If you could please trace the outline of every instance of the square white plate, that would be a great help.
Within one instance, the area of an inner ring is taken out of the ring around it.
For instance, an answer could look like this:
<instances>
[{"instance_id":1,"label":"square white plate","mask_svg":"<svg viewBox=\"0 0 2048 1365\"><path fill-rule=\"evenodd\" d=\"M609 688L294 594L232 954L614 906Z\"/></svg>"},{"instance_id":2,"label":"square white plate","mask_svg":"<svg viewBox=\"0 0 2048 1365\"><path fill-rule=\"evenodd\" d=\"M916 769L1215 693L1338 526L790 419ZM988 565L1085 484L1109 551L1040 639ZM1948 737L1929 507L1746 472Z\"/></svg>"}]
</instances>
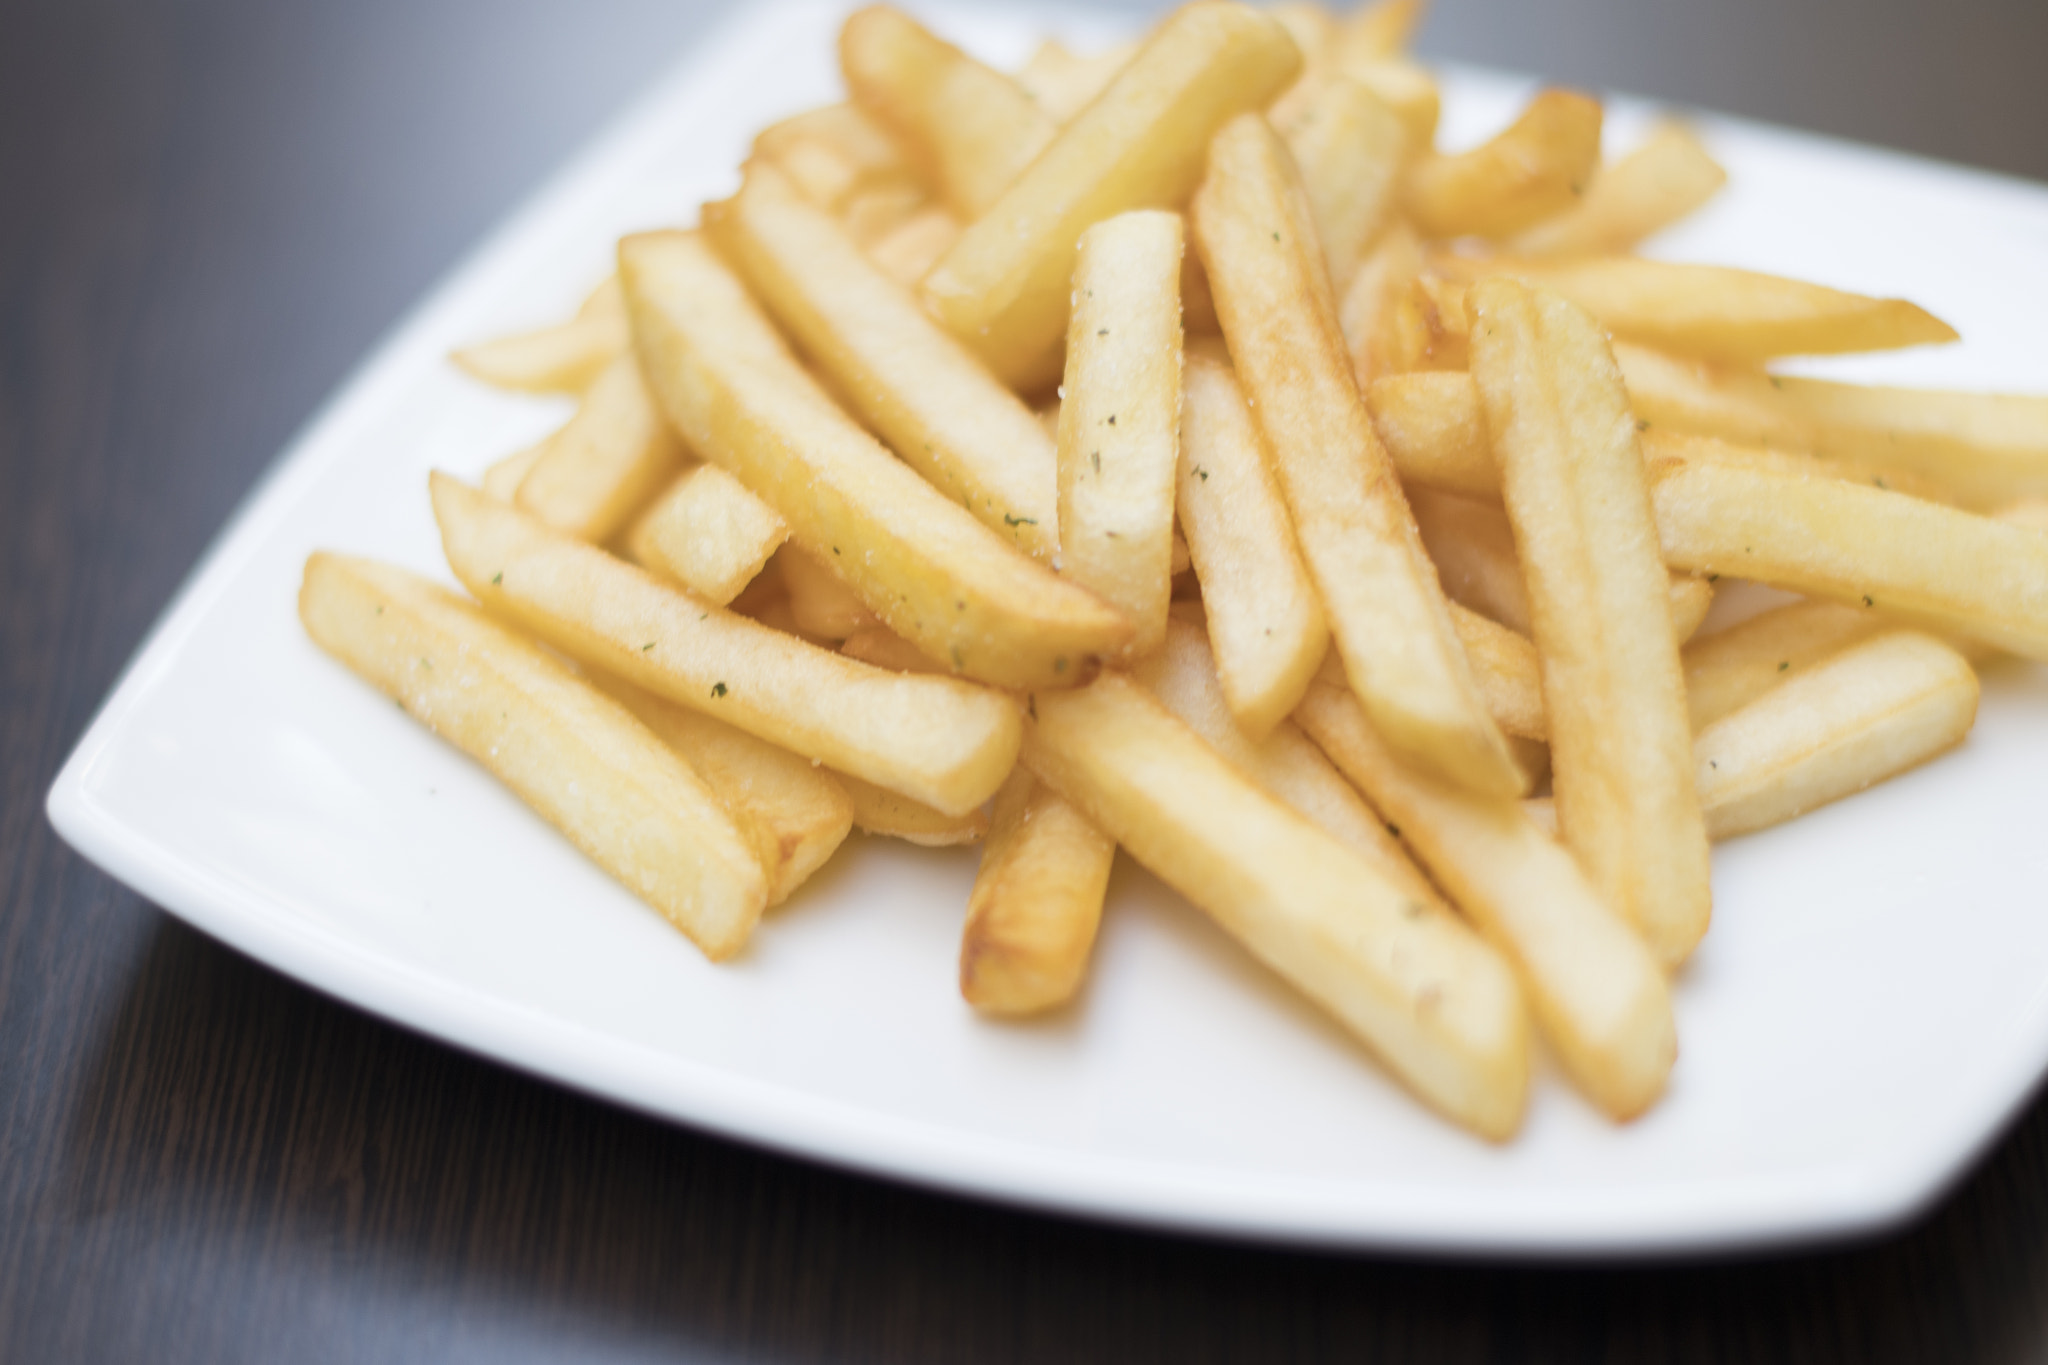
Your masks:
<instances>
[{"instance_id":1,"label":"square white plate","mask_svg":"<svg viewBox=\"0 0 2048 1365\"><path fill-rule=\"evenodd\" d=\"M836 97L833 4L749 8L523 210L408 319L287 451L181 592L66 765L49 799L53 823L80 852L194 925L312 986L467 1049L653 1113L817 1159L975 1195L1112 1219L1305 1243L1482 1252L1606 1253L1751 1244L1872 1230L1923 1208L1999 1130L2048 1065L2048 677L2029 667L1992 670L1977 731L1958 755L1797 823L1716 851L1716 924L1677 992L1683 1052L1668 1100L1636 1125L1615 1128L1548 1077L1516 1142L1495 1148L1461 1135L1400 1094L1340 1032L1270 979L1204 918L1128 864L1117 874L1091 986L1063 1018L1018 1028L978 1020L956 995L957 930L976 857L855 839L826 873L767 921L738 963L717 968L476 769L314 649L296 623L293 603L304 557L318 546L378 555L444 576L424 489L430 467L471 475L560 420L561 406L486 392L444 362L451 346L563 315L606 270L611 243L623 230L693 220L698 203L728 191L752 131L784 112ZM1991 388L2043 388L2037 316L2048 299L2048 190L1808 137L1712 119L1704 130L1733 173L1728 194L1660 247L1673 256L1767 268L1924 303L1962 329L1965 345L1831 366L1832 372ZM1018 61L1048 26L1087 41L1105 36L1073 12L930 8L933 23L994 61ZM1446 138L1467 142L1507 119L1528 82L1453 72ZM1612 122L1624 139L1645 111L1623 103Z\"/></svg>"}]
</instances>

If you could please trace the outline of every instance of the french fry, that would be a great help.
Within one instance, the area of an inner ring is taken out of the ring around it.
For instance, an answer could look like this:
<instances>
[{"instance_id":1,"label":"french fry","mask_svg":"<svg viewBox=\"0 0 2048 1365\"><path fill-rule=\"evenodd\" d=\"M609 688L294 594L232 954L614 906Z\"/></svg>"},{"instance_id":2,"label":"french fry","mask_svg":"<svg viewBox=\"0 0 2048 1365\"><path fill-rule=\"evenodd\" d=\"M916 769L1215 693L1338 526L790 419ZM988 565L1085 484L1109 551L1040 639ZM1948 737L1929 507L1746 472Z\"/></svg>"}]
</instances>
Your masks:
<instances>
[{"instance_id":1,"label":"french fry","mask_svg":"<svg viewBox=\"0 0 2048 1365\"><path fill-rule=\"evenodd\" d=\"M1096 223L1081 238L1073 282L1074 295L1057 444L1059 561L1062 574L1118 607L1136 628L1127 651L1134 658L1157 648L1164 635L1170 590L1182 360L1179 293L1183 230L1178 214L1141 209Z\"/></svg>"},{"instance_id":2,"label":"french fry","mask_svg":"<svg viewBox=\"0 0 2048 1365\"><path fill-rule=\"evenodd\" d=\"M1409 896L1433 906L1442 904L1437 892L1408 859L1384 821L1295 724L1284 720L1265 736L1254 739L1237 724L1221 690L1214 660L1200 628L1187 621L1171 622L1164 648L1139 666L1133 675L1167 710L1257 785L1331 836Z\"/></svg>"},{"instance_id":3,"label":"french fry","mask_svg":"<svg viewBox=\"0 0 2048 1365\"><path fill-rule=\"evenodd\" d=\"M606 673L593 673L588 680L624 707L688 763L724 807L768 874L767 905L781 904L830 858L851 831L855 807L840 783L816 764L702 713L668 702Z\"/></svg>"},{"instance_id":4,"label":"french fry","mask_svg":"<svg viewBox=\"0 0 2048 1365\"><path fill-rule=\"evenodd\" d=\"M1266 735L1295 707L1328 648L1328 630L1321 605L1303 562L1288 513L1265 451L1264 440L1220 342L1202 340L1188 346L1184 370L1178 490L1179 517L1203 592L1207 629L1225 696L1238 723L1254 739Z\"/></svg>"},{"instance_id":5,"label":"french fry","mask_svg":"<svg viewBox=\"0 0 2048 1365\"><path fill-rule=\"evenodd\" d=\"M1568 300L1587 311L1619 337L1668 352L1736 364L1758 364L1776 357L1880 350L1957 340L1953 327L1905 300L1872 298L1798 280L1727 267L1677 264L1631 257L1600 257L1565 261L1521 261L1504 258L1472 263L1470 268L1485 274L1506 275Z\"/></svg>"},{"instance_id":6,"label":"french fry","mask_svg":"<svg viewBox=\"0 0 2048 1365\"><path fill-rule=\"evenodd\" d=\"M1544 701L1542 672L1536 648L1528 638L1454 602L1449 604L1453 626L1467 659L1489 715L1507 736L1549 743L1549 726Z\"/></svg>"},{"instance_id":7,"label":"french fry","mask_svg":"<svg viewBox=\"0 0 2048 1365\"><path fill-rule=\"evenodd\" d=\"M1617 340L1613 350L1640 422L1649 424L1649 429L1706 435L1750 445L1792 450L1810 449L1813 435L1807 425L1775 410L1735 384L1724 382L1721 367Z\"/></svg>"},{"instance_id":8,"label":"french fry","mask_svg":"<svg viewBox=\"0 0 2048 1365\"><path fill-rule=\"evenodd\" d=\"M1441 96L1436 81L1426 69L1411 60L1394 58L1375 61L1353 61L1342 64L1341 69L1346 77L1366 86L1382 103L1402 120L1408 131L1407 145L1412 156L1432 150L1441 111Z\"/></svg>"},{"instance_id":9,"label":"french fry","mask_svg":"<svg viewBox=\"0 0 2048 1365\"><path fill-rule=\"evenodd\" d=\"M753 142L753 155L778 165L813 203L836 212L856 193L882 185L917 183L919 176L902 143L872 116L853 104L839 104L812 109L783 120L762 131Z\"/></svg>"},{"instance_id":10,"label":"french fry","mask_svg":"<svg viewBox=\"0 0 2048 1365\"><path fill-rule=\"evenodd\" d=\"M506 502L514 501L519 485L544 452L544 445L535 445L498 460L485 470L481 479L481 487L492 496Z\"/></svg>"},{"instance_id":11,"label":"french fry","mask_svg":"<svg viewBox=\"0 0 2048 1365\"><path fill-rule=\"evenodd\" d=\"M2048 539L2041 532L1869 485L1758 461L1752 453L1708 443L1682 445L1684 457L1654 457L1650 473L1658 534L1666 563L1697 572L1751 579L1976 639L2022 657L2048 661Z\"/></svg>"},{"instance_id":12,"label":"french fry","mask_svg":"<svg viewBox=\"0 0 2048 1365\"><path fill-rule=\"evenodd\" d=\"M822 562L797 546L787 546L778 553L776 562L788 592L792 617L800 633L808 637L837 643L864 629L872 628L878 623L856 595Z\"/></svg>"},{"instance_id":13,"label":"french fry","mask_svg":"<svg viewBox=\"0 0 2048 1365\"><path fill-rule=\"evenodd\" d=\"M951 246L960 233L960 224L949 211L937 206L928 206L915 213L867 247L869 258L882 273L906 288L914 288Z\"/></svg>"},{"instance_id":14,"label":"french fry","mask_svg":"<svg viewBox=\"0 0 2048 1365\"><path fill-rule=\"evenodd\" d=\"M623 310L616 275L610 276L583 301L573 319L561 324L458 349L450 358L471 376L499 388L536 393L582 393L631 343Z\"/></svg>"},{"instance_id":15,"label":"french fry","mask_svg":"<svg viewBox=\"0 0 2048 1365\"><path fill-rule=\"evenodd\" d=\"M882 185L855 192L849 198L836 217L848 236L871 257L874 246L931 206L931 198L919 185Z\"/></svg>"},{"instance_id":16,"label":"french fry","mask_svg":"<svg viewBox=\"0 0 2048 1365\"><path fill-rule=\"evenodd\" d=\"M1021 389L1058 374L1057 347L1066 329L1074 251L1085 228L1126 209L1176 206L1198 182L1212 133L1235 114L1262 107L1297 75L1301 60L1286 32L1271 19L1239 3L1189 5L1168 18L1096 100L1072 120L990 209L967 228L925 281L926 301L953 332L972 345L997 374Z\"/></svg>"},{"instance_id":17,"label":"french fry","mask_svg":"<svg viewBox=\"0 0 2048 1365\"><path fill-rule=\"evenodd\" d=\"M951 847L981 842L989 828L989 815L980 807L949 814L900 793L844 774L835 774L851 803L853 825L869 835L894 838L925 847Z\"/></svg>"},{"instance_id":18,"label":"french fry","mask_svg":"<svg viewBox=\"0 0 2048 1365\"><path fill-rule=\"evenodd\" d=\"M1413 34L1427 12L1426 0L1374 0L1357 8L1343 20L1337 38L1336 60L1340 66L1377 62L1400 56L1408 47Z\"/></svg>"},{"instance_id":19,"label":"french fry","mask_svg":"<svg viewBox=\"0 0 2048 1365\"><path fill-rule=\"evenodd\" d=\"M1192 221L1238 376L1268 443L1301 548L1351 683L1381 731L1411 757L1473 788L1519 796L1524 780L1483 703L1390 464L1360 398L1332 306L1324 266L1286 150L1262 118L1248 114L1228 124L1212 145L1209 172L1193 200Z\"/></svg>"},{"instance_id":20,"label":"french fry","mask_svg":"<svg viewBox=\"0 0 2048 1365\"><path fill-rule=\"evenodd\" d=\"M871 625L855 631L841 643L840 652L848 657L891 671L924 674L942 674L944 670L909 643L883 626Z\"/></svg>"},{"instance_id":21,"label":"french fry","mask_svg":"<svg viewBox=\"0 0 2048 1365\"><path fill-rule=\"evenodd\" d=\"M670 418L694 448L731 471L785 518L793 541L825 560L880 619L928 654L971 678L1017 688L1070 685L1128 642L1132 627L1114 609L1019 553L898 460L845 416L804 372L733 275L697 233L657 233L629 237L620 244L622 268L643 363Z\"/></svg>"},{"instance_id":22,"label":"french fry","mask_svg":"<svg viewBox=\"0 0 2048 1365\"><path fill-rule=\"evenodd\" d=\"M1772 825L1885 780L1961 743L1974 720L1980 692L1976 676L1961 654L1917 631L1891 631L1854 645L1787 680L1706 727L1696 740L1697 778L1711 833L1717 840Z\"/></svg>"},{"instance_id":23,"label":"french fry","mask_svg":"<svg viewBox=\"0 0 2048 1365\"><path fill-rule=\"evenodd\" d=\"M1469 326L1464 309L1463 286L1424 273L1411 280L1406 289L1388 300L1373 347L1377 366L1382 372L1446 371L1465 372L1469 367Z\"/></svg>"},{"instance_id":24,"label":"french fry","mask_svg":"<svg viewBox=\"0 0 2048 1365\"><path fill-rule=\"evenodd\" d=\"M750 166L738 196L705 210L712 233L766 306L870 428L938 490L966 508L982 523L1029 554L1049 560L1058 545L1055 526L1056 482L1054 451L1028 407L990 375L959 342L931 319L911 293L884 276L825 214L805 202L771 166Z\"/></svg>"},{"instance_id":25,"label":"french fry","mask_svg":"<svg viewBox=\"0 0 2048 1365\"><path fill-rule=\"evenodd\" d=\"M1887 623L1874 612L1824 601L1800 601L1781 606L1688 644L1682 652L1691 727L1696 733L1794 676L1803 676L1813 666L1886 627Z\"/></svg>"},{"instance_id":26,"label":"french fry","mask_svg":"<svg viewBox=\"0 0 2048 1365\"><path fill-rule=\"evenodd\" d=\"M1064 124L1093 102L1130 60L1138 48L1134 43L1121 43L1089 56L1076 55L1056 40L1046 40L1015 78L1020 87L1057 122Z\"/></svg>"},{"instance_id":27,"label":"french fry","mask_svg":"<svg viewBox=\"0 0 2048 1365\"><path fill-rule=\"evenodd\" d=\"M1513 253L1528 258L1609 254L1629 251L1647 237L1693 213L1714 196L1726 182L1727 174L1684 123L1669 121L1659 123L1642 143L1625 156L1596 173L1587 192L1574 207L1519 236L1512 245Z\"/></svg>"},{"instance_id":28,"label":"french fry","mask_svg":"<svg viewBox=\"0 0 2048 1365\"><path fill-rule=\"evenodd\" d=\"M1361 390L1376 377L1396 371L1394 351L1395 315L1423 267L1420 245L1412 229L1402 220L1391 223L1354 271L1339 301L1339 322Z\"/></svg>"},{"instance_id":29,"label":"french fry","mask_svg":"<svg viewBox=\"0 0 2048 1365\"><path fill-rule=\"evenodd\" d=\"M842 29L839 45L841 67L854 100L897 133L950 207L966 221L980 216L1055 136L1059 123L1012 80L935 36L913 19L892 7L874 4L851 15Z\"/></svg>"},{"instance_id":30,"label":"french fry","mask_svg":"<svg viewBox=\"0 0 2048 1365\"><path fill-rule=\"evenodd\" d=\"M1409 155L1408 125L1366 86L1339 72L1316 82L1285 118L1276 114L1275 123L1297 165L1326 258L1330 278L1339 289L1350 281L1369 244L1380 232L1399 201L1400 177Z\"/></svg>"},{"instance_id":31,"label":"french fry","mask_svg":"<svg viewBox=\"0 0 2048 1365\"><path fill-rule=\"evenodd\" d=\"M360 559L317 553L308 560L299 600L300 618L316 643L441 736L474 758L599 865L668 918L713 960L739 952L767 902L770 882L750 845L702 778L628 713L539 649L447 591L402 570Z\"/></svg>"},{"instance_id":32,"label":"french fry","mask_svg":"<svg viewBox=\"0 0 2048 1365\"><path fill-rule=\"evenodd\" d=\"M1526 1019L1514 977L1496 955L1456 920L1409 896L1336 841L1259 789L1126 677L1107 672L1088 688L1038 695L1023 755L1028 766L1152 872L1205 911L1258 958L1343 1023L1412 1090L1448 1117L1485 1137L1500 1141L1514 1132L1524 1109L1529 1063Z\"/></svg>"},{"instance_id":33,"label":"french fry","mask_svg":"<svg viewBox=\"0 0 2048 1365\"><path fill-rule=\"evenodd\" d=\"M593 383L574 417L541 445L513 500L519 507L555 529L584 540L603 543L673 477L685 461L685 451L669 429L643 379L635 356L623 354Z\"/></svg>"},{"instance_id":34,"label":"french fry","mask_svg":"<svg viewBox=\"0 0 2048 1365\"><path fill-rule=\"evenodd\" d=\"M1502 473L1504 500L1521 557L1538 649L1560 826L1596 886L1642 933L1661 962L1682 963L1705 931L1710 912L1707 837L1691 772L1691 736L1664 569L1651 516L1644 465L1621 377L1598 326L1577 307L1508 280L1487 280L1474 288L1473 370Z\"/></svg>"},{"instance_id":35,"label":"french fry","mask_svg":"<svg viewBox=\"0 0 2048 1365\"><path fill-rule=\"evenodd\" d=\"M1676 1033L1668 988L1658 963L1638 937L1601 899L1575 860L1511 798L1486 797L1459 790L1407 768L1374 732L1354 698L1342 690L1318 684L1298 712L1302 727L1390 820L1449 897L1516 966L1540 1027L1580 1089L1609 1116L1627 1120L1648 1108L1663 1091L1676 1054Z\"/></svg>"},{"instance_id":36,"label":"french fry","mask_svg":"<svg viewBox=\"0 0 2048 1365\"><path fill-rule=\"evenodd\" d=\"M633 558L644 568L678 583L700 599L719 605L731 603L761 572L769 558L787 538L787 527L782 518L724 469L709 463L688 468L646 509L627 536L627 546Z\"/></svg>"},{"instance_id":37,"label":"french fry","mask_svg":"<svg viewBox=\"0 0 2048 1365\"><path fill-rule=\"evenodd\" d=\"M1602 116L1599 102L1576 92L1552 89L1540 92L1508 128L1474 149L1453 155L1434 154L1420 158L1409 170L1404 203L1410 218L1425 236L1444 238L1472 235L1509 238L1570 209L1584 193L1598 164Z\"/></svg>"},{"instance_id":38,"label":"french fry","mask_svg":"<svg viewBox=\"0 0 2048 1365\"><path fill-rule=\"evenodd\" d=\"M1006 697L956 680L884 673L773 631L675 589L598 549L569 538L445 475L435 474L430 486L447 558L458 579L493 613L513 618L562 651L668 699L712 715L755 736L952 813L963 814L988 800L1013 764L1021 728L1016 706Z\"/></svg>"},{"instance_id":39,"label":"french fry","mask_svg":"<svg viewBox=\"0 0 2048 1365\"><path fill-rule=\"evenodd\" d=\"M1116 845L1074 807L1020 764L997 795L962 934L959 975L962 998L983 1013L1016 1016L1045 1012L1071 1000L1083 980L1099 924Z\"/></svg>"}]
</instances>

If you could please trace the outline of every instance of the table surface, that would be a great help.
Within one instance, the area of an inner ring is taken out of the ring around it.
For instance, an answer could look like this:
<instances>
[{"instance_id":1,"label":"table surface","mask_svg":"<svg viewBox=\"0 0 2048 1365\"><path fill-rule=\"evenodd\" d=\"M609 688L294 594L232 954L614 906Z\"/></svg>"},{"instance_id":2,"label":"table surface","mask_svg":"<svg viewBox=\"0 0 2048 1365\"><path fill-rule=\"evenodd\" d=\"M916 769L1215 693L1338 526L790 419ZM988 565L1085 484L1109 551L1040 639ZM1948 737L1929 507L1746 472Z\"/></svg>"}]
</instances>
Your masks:
<instances>
[{"instance_id":1,"label":"table surface","mask_svg":"<svg viewBox=\"0 0 2048 1365\"><path fill-rule=\"evenodd\" d=\"M0 475L0 1359L207 1361L631 1359L1195 1361L1369 1356L1378 1360L1914 1361L2048 1358L2048 1103L2037 1102L1948 1200L1912 1229L1864 1246L1692 1264L1525 1268L1311 1254L1166 1237L1002 1210L839 1173L651 1121L477 1061L317 995L187 929L69 853L41 814L54 772L177 583L274 453L387 326L491 225L714 21L722 7L683 0L360 0L350 5L0 0ZM1422 50L1689 101L2048 179L2048 87L2032 69L2048 42L2048 8L2033 0L1632 3L1628 0L1442 1Z\"/></svg>"}]
</instances>

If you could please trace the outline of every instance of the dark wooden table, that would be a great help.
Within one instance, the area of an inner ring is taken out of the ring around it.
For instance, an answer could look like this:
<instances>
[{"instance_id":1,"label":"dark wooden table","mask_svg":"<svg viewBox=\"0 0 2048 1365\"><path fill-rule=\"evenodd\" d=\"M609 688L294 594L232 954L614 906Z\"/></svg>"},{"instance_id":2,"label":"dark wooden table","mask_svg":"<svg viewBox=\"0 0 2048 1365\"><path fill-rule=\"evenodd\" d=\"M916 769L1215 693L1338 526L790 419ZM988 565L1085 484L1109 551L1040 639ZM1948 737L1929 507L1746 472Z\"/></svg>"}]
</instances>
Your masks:
<instances>
[{"instance_id":1,"label":"dark wooden table","mask_svg":"<svg viewBox=\"0 0 2048 1365\"><path fill-rule=\"evenodd\" d=\"M1698 1265L1531 1269L1293 1253L1162 1237L1000 1210L836 1173L630 1115L454 1053L310 992L183 927L62 848L41 815L53 772L183 573L294 428L395 317L530 187L716 18L717 7L683 0L360 0L350 5L0 1L0 1053L0 1360L28 1362L622 1359L1207 1361L1224 1359L1902 1361L2048 1358L2048 1105L2037 1103L1951 1198L1919 1225L1871 1246ZM1627 0L1444 1L1424 49L1721 106L2048 179L2047 9L2035 0L1937 5L1841 0L1639 5Z\"/></svg>"}]
</instances>

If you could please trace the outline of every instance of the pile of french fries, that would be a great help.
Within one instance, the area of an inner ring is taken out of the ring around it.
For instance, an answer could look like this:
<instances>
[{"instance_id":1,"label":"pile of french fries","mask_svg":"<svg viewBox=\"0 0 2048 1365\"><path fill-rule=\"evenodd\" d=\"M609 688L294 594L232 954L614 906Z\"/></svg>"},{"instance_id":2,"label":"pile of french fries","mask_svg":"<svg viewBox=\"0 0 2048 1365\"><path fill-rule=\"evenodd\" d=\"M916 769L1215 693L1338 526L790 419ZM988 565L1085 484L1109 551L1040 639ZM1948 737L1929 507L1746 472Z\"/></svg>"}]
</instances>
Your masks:
<instances>
[{"instance_id":1,"label":"pile of french fries","mask_svg":"<svg viewBox=\"0 0 2048 1365\"><path fill-rule=\"evenodd\" d=\"M1346 1026L1394 1077L1449 1119L1492 1140L1514 1134L1528 1102L1532 1022L1576 1089L1615 1120L1643 1113L1664 1091L1677 1051L1670 982L1710 924L1709 842L1774 824L1898 774L1960 743L1976 715L1979 661L2048 651L2048 399L1864 387L1770 374L1776 358L1946 342L1956 334L1920 307L1748 272L1629 254L1716 193L1724 172L1679 123L1603 164L1599 102L1549 89L1487 143L1453 154L1435 148L1438 86L1405 52L1417 0L1385 0L1354 14L1198 0L1131 46L1082 57L1050 41L1018 72L996 71L886 6L855 13L839 39L848 98L762 131L731 198L704 206L701 225L622 239L615 273L563 324L462 350L456 363L492 386L581 397L562 429L468 482L436 473L430 496L461 596L398 569L322 552L306 564L300 614L316 642L489 769L714 959L727 957L857 829L929 845L982 844L961 938L960 991L980 1011L1026 1017L1068 1002L1082 985L1119 846ZM1797 601L1693 640L1723 579L1789 589Z\"/></svg>"}]
</instances>

